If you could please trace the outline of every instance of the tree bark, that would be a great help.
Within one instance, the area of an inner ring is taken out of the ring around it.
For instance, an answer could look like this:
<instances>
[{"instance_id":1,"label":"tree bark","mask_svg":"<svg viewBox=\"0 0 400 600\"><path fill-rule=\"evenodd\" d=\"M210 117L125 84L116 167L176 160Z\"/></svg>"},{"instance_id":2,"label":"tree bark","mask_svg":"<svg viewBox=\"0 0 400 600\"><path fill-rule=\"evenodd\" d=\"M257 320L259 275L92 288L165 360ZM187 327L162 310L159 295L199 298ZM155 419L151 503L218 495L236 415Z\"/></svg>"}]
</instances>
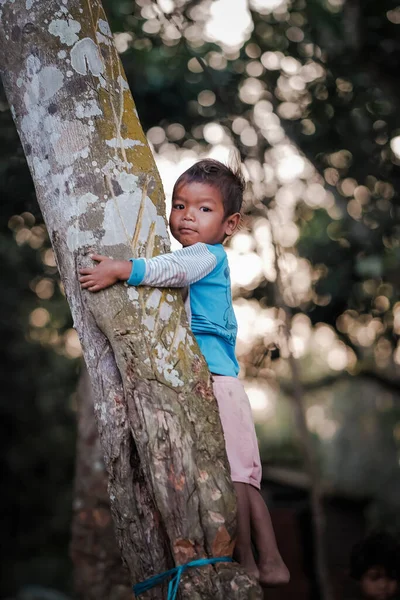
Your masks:
<instances>
[{"instance_id":1,"label":"tree bark","mask_svg":"<svg viewBox=\"0 0 400 600\"><path fill-rule=\"evenodd\" d=\"M96 295L81 291L77 278L77 268L92 264L89 255L92 250L121 259L155 254L169 250L161 181L142 130L101 3L97 0L0 0L0 20L1 70L6 93L34 180L38 200L54 248L61 277L81 343L95 398L95 410L106 467L110 476L109 489L118 542L133 583L199 557L231 555L234 541L236 507L217 408L212 394L208 370L188 326L181 298L172 290L129 288L120 283ZM223 563L185 572L180 589L181 598L200 599L261 598L261 588L235 564ZM163 590L157 587L146 598L163 598Z\"/></svg>"},{"instance_id":2,"label":"tree bark","mask_svg":"<svg viewBox=\"0 0 400 600\"><path fill-rule=\"evenodd\" d=\"M83 365L77 389L78 417L78 430L76 454L76 464L73 509L72 534L70 552L74 567L75 592L81 600L98 600L103 597L109 600L131 600L132 594L128 571L122 565L121 556L117 545L110 507L110 503L107 487L108 478L103 459L98 432L94 416L94 399L87 371Z\"/></svg>"}]
</instances>

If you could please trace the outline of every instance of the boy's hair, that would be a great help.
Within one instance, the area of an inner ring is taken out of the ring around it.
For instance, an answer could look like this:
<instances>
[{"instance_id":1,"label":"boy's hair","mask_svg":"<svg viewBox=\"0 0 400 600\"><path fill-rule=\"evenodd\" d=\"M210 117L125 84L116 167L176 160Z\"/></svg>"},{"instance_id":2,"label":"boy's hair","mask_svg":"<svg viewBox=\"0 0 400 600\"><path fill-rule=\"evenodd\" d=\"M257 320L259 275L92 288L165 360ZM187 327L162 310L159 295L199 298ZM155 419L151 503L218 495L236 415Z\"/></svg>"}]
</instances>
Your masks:
<instances>
[{"instance_id":1,"label":"boy's hair","mask_svg":"<svg viewBox=\"0 0 400 600\"><path fill-rule=\"evenodd\" d=\"M235 213L240 213L242 207L245 182L239 163L231 167L229 167L218 161L213 159L203 159L196 163L182 174L177 180L174 186L174 192L182 184L186 184L196 182L205 183L216 187L220 191L223 201L225 218Z\"/></svg>"},{"instance_id":2,"label":"boy's hair","mask_svg":"<svg viewBox=\"0 0 400 600\"><path fill-rule=\"evenodd\" d=\"M350 559L350 576L359 581L362 577L371 567L378 566L384 569L389 577L395 579L400 580L400 543L396 538L388 533L381 532L371 534L352 548Z\"/></svg>"}]
</instances>

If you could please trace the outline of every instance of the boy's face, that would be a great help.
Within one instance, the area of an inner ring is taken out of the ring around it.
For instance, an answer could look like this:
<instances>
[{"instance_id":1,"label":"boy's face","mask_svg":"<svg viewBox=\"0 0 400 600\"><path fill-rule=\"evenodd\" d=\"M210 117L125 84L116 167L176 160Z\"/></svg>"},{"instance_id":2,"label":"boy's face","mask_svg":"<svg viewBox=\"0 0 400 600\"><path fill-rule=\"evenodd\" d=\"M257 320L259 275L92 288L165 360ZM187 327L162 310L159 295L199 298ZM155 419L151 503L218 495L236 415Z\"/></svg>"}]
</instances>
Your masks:
<instances>
[{"instance_id":1,"label":"boy's face","mask_svg":"<svg viewBox=\"0 0 400 600\"><path fill-rule=\"evenodd\" d=\"M379 566L375 566L368 569L360 579L360 587L363 597L372 600L388 600L395 597L398 587L397 580L389 577L384 568Z\"/></svg>"},{"instance_id":2,"label":"boy's face","mask_svg":"<svg viewBox=\"0 0 400 600\"><path fill-rule=\"evenodd\" d=\"M172 206L169 222L172 234L183 246L190 246L198 242L210 244L222 243L225 237L232 234L238 225L240 217L239 213L225 217L223 200L220 191L215 187L205 183L194 182L190 183L183 183L173 191Z\"/></svg>"}]
</instances>

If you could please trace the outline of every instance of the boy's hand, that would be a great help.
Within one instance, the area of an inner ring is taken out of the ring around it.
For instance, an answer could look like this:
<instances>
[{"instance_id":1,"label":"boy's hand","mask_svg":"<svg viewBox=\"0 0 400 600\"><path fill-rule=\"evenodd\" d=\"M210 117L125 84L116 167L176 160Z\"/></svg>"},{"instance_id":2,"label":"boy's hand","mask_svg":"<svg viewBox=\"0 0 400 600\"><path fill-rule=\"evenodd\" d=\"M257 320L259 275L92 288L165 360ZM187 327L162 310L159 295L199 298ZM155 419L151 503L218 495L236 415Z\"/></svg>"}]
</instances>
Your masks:
<instances>
[{"instance_id":1,"label":"boy's hand","mask_svg":"<svg viewBox=\"0 0 400 600\"><path fill-rule=\"evenodd\" d=\"M82 288L84 288L91 292L97 292L114 284L121 280L127 280L131 274L132 264L130 261L117 261L102 255L92 254L90 258L99 263L93 268L85 268L79 270L80 275L79 279Z\"/></svg>"}]
</instances>

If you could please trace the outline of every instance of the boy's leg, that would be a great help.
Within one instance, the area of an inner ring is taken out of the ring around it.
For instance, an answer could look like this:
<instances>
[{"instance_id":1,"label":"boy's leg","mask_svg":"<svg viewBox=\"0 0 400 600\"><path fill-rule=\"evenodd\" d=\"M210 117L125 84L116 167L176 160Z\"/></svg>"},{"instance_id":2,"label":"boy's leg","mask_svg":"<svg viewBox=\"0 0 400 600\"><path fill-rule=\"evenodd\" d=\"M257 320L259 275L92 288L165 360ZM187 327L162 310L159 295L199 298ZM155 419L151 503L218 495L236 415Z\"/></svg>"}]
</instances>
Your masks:
<instances>
[{"instance_id":1,"label":"boy's leg","mask_svg":"<svg viewBox=\"0 0 400 600\"><path fill-rule=\"evenodd\" d=\"M251 485L247 484L247 492L250 508L250 514L252 529L252 536L259 556L257 564L260 584L266 586L273 586L287 584L290 578L290 574L279 552L277 545L272 523L268 509L259 491Z\"/></svg>"},{"instance_id":2,"label":"boy's leg","mask_svg":"<svg viewBox=\"0 0 400 600\"><path fill-rule=\"evenodd\" d=\"M260 495L250 482L259 487L261 476L261 466L257 442L250 404L242 384L234 377L213 376L213 383L214 393L218 402L220 416L224 434L227 454L231 470L231 474L237 496L237 540L235 548L235 558L250 572L257 577L262 568L262 582L266 585L275 585L287 582L289 578L289 573L278 552L269 513ZM251 543L251 534L252 526L255 533L254 540L261 559L258 568L253 555ZM264 559L266 549L269 553L268 558Z\"/></svg>"},{"instance_id":3,"label":"boy's leg","mask_svg":"<svg viewBox=\"0 0 400 600\"><path fill-rule=\"evenodd\" d=\"M245 483L233 482L237 497L237 532L236 543L234 553L235 558L250 574L259 579L259 572L253 555L251 539L250 501L249 500L248 491L249 485Z\"/></svg>"}]
</instances>

